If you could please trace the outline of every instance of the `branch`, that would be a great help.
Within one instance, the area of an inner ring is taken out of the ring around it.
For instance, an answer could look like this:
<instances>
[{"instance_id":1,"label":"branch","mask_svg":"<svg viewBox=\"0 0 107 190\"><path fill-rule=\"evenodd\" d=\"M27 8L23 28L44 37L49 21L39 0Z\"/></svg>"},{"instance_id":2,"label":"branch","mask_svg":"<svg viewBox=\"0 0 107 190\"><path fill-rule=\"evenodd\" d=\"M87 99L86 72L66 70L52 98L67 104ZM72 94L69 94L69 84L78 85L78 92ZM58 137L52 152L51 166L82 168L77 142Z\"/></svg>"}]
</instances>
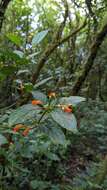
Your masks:
<instances>
[{"instance_id":1,"label":"branch","mask_svg":"<svg viewBox=\"0 0 107 190\"><path fill-rule=\"evenodd\" d=\"M32 82L34 85L39 75L42 68L47 60L49 56L58 46L59 42L58 42L62 35L63 30L65 26L68 15L68 5L66 0L64 0L65 11L64 18L63 22L61 23L56 33L54 34L53 39L51 43L52 44L49 44L44 52L41 57L39 61L36 69L32 77Z\"/></svg>"},{"instance_id":2,"label":"branch","mask_svg":"<svg viewBox=\"0 0 107 190\"><path fill-rule=\"evenodd\" d=\"M85 0L85 2L86 4L90 15L93 17L94 14L92 8L92 0Z\"/></svg>"},{"instance_id":3,"label":"branch","mask_svg":"<svg viewBox=\"0 0 107 190\"><path fill-rule=\"evenodd\" d=\"M85 64L84 70L83 71L79 77L78 78L72 89L71 93L73 94L71 95L77 95L80 90L82 86L82 85L86 79L86 78L94 63L94 61L95 59L100 46L102 43L107 34L107 24L105 24L102 29L97 35L95 40L91 46L90 51L84 64Z\"/></svg>"},{"instance_id":4,"label":"branch","mask_svg":"<svg viewBox=\"0 0 107 190\"><path fill-rule=\"evenodd\" d=\"M57 41L61 38L63 30L65 26L68 15L68 4L66 0L64 0L64 4L65 10L64 19L62 23L60 25L57 32L56 33L54 37L53 41Z\"/></svg>"},{"instance_id":5,"label":"branch","mask_svg":"<svg viewBox=\"0 0 107 190\"><path fill-rule=\"evenodd\" d=\"M32 77L32 83L35 84L36 80L37 80L42 69L45 63L48 59L48 58L53 52L56 48L67 41L72 37L78 33L86 24L86 19L85 22L79 27L66 37L62 39L60 39L61 37L61 31L60 29L62 28L62 29L62 32L65 25L65 22L67 21L63 21L62 25L64 26L62 27L61 26L61 24L58 31L55 36L51 44L49 44L44 52L41 57L39 61L36 69ZM58 37L59 35L60 37L58 40ZM60 32L60 36L59 34L59 30Z\"/></svg>"},{"instance_id":6,"label":"branch","mask_svg":"<svg viewBox=\"0 0 107 190\"><path fill-rule=\"evenodd\" d=\"M63 44L64 43L70 39L70 38L74 36L79 32L81 31L79 30L81 30L85 27L87 23L85 19L84 23L75 30L70 34L64 38L60 40L59 45Z\"/></svg>"},{"instance_id":7,"label":"branch","mask_svg":"<svg viewBox=\"0 0 107 190\"><path fill-rule=\"evenodd\" d=\"M96 31L98 23L97 18L94 12L93 13L92 4L92 0L85 0L86 5L88 9L89 15L93 18L94 24L94 30Z\"/></svg>"}]
</instances>

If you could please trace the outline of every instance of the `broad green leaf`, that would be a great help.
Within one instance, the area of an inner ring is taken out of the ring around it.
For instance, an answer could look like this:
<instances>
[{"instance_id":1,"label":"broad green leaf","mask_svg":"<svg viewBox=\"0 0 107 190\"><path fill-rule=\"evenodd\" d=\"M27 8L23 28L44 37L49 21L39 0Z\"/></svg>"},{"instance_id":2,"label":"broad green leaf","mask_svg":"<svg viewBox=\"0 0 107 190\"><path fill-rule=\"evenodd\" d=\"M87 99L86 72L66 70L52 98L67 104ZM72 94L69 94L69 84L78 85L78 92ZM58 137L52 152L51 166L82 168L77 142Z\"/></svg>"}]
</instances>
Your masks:
<instances>
[{"instance_id":1,"label":"broad green leaf","mask_svg":"<svg viewBox=\"0 0 107 190\"><path fill-rule=\"evenodd\" d=\"M37 106L33 106L30 104L26 104L28 105L24 105L20 107L11 113L9 119L8 124L9 122L9 126L12 126L19 123L25 123L31 121L35 118L36 120L36 115L37 117L40 111L40 108Z\"/></svg>"},{"instance_id":2,"label":"broad green leaf","mask_svg":"<svg viewBox=\"0 0 107 190\"><path fill-rule=\"evenodd\" d=\"M64 145L66 140L65 137L64 133L63 132L60 128L56 127L55 127L51 126L53 127L48 127L48 133L51 140L54 144L60 144Z\"/></svg>"},{"instance_id":3,"label":"broad green leaf","mask_svg":"<svg viewBox=\"0 0 107 190\"><path fill-rule=\"evenodd\" d=\"M8 143L7 139L2 135L0 133L0 146L4 144Z\"/></svg>"},{"instance_id":4,"label":"broad green leaf","mask_svg":"<svg viewBox=\"0 0 107 190\"><path fill-rule=\"evenodd\" d=\"M37 45L44 39L47 34L49 30L45 30L43 31L42 31L35 35L32 40L32 45Z\"/></svg>"},{"instance_id":5,"label":"broad green leaf","mask_svg":"<svg viewBox=\"0 0 107 190\"><path fill-rule=\"evenodd\" d=\"M68 97L64 97L60 98L59 102L62 104L66 104L64 105L68 104L66 105L70 104L75 106L76 105L80 103L81 102L85 101L86 99L84 97L76 96L72 96Z\"/></svg>"},{"instance_id":6,"label":"broad green leaf","mask_svg":"<svg viewBox=\"0 0 107 190\"><path fill-rule=\"evenodd\" d=\"M8 35L7 33L7 38L13 43L16 45L21 46L22 42L22 40L20 36L16 34L10 33Z\"/></svg>"},{"instance_id":7,"label":"broad green leaf","mask_svg":"<svg viewBox=\"0 0 107 190\"><path fill-rule=\"evenodd\" d=\"M41 126L43 127L39 128L40 132L46 133L47 136L48 134L48 136L53 143L55 144L59 144L64 145L66 143L66 139L64 134L61 128L55 126L54 127L52 123L52 126L50 123L49 126Z\"/></svg>"},{"instance_id":8,"label":"broad green leaf","mask_svg":"<svg viewBox=\"0 0 107 190\"><path fill-rule=\"evenodd\" d=\"M46 95L38 91L32 91L32 95L34 99L40 100L45 103L47 102L47 98Z\"/></svg>"},{"instance_id":9,"label":"broad green leaf","mask_svg":"<svg viewBox=\"0 0 107 190\"><path fill-rule=\"evenodd\" d=\"M22 51L16 50L13 52L16 54L21 58L23 58L24 54Z\"/></svg>"},{"instance_id":10,"label":"broad green leaf","mask_svg":"<svg viewBox=\"0 0 107 190\"><path fill-rule=\"evenodd\" d=\"M49 77L41 81L34 85L34 89L35 89L43 85L52 79L53 79L53 77Z\"/></svg>"},{"instance_id":11,"label":"broad green leaf","mask_svg":"<svg viewBox=\"0 0 107 190\"><path fill-rule=\"evenodd\" d=\"M75 117L74 114L70 113L66 113L61 110L57 109L56 111L51 112L51 115L54 121L55 121L62 127L73 132L77 132L77 122Z\"/></svg>"},{"instance_id":12,"label":"broad green leaf","mask_svg":"<svg viewBox=\"0 0 107 190\"><path fill-rule=\"evenodd\" d=\"M50 120L48 124L48 121L46 126L43 125L45 124L41 125L38 129L38 132L41 134L45 134L50 138L51 142L55 143L53 144L58 144L65 145L66 141L65 135L64 134L62 130L57 124L55 125L54 121L51 121L50 123Z\"/></svg>"}]
</instances>

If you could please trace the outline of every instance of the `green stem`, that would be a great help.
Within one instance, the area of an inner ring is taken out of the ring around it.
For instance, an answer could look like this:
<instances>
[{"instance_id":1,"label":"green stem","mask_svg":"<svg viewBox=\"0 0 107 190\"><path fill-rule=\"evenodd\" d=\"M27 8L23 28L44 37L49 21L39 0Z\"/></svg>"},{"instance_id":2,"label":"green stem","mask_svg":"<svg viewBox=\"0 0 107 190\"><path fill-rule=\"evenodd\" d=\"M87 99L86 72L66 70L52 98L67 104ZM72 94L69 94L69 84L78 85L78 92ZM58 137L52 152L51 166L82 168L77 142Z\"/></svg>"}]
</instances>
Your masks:
<instances>
[{"instance_id":1,"label":"green stem","mask_svg":"<svg viewBox=\"0 0 107 190\"><path fill-rule=\"evenodd\" d=\"M38 125L39 125L42 119L47 112L47 110L45 110L41 116L38 121Z\"/></svg>"}]
</instances>

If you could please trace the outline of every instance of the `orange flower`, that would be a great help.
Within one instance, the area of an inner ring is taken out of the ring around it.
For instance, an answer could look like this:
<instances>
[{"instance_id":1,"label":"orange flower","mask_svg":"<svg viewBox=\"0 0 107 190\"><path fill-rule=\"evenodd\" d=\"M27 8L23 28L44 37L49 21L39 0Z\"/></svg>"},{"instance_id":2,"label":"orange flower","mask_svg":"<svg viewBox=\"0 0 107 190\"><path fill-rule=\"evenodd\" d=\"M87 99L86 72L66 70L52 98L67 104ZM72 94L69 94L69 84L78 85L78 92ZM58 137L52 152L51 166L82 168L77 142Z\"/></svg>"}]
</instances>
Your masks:
<instances>
[{"instance_id":1,"label":"orange flower","mask_svg":"<svg viewBox=\"0 0 107 190\"><path fill-rule=\"evenodd\" d=\"M14 132L18 132L20 129L24 129L23 133L22 134L23 136L27 136L29 132L30 128L24 125L20 124L19 124L15 126L13 130ZM10 141L10 143L11 143L11 142Z\"/></svg>"},{"instance_id":2,"label":"orange flower","mask_svg":"<svg viewBox=\"0 0 107 190\"><path fill-rule=\"evenodd\" d=\"M65 112L70 113L73 111L72 106L62 106L62 110Z\"/></svg>"},{"instance_id":3,"label":"orange flower","mask_svg":"<svg viewBox=\"0 0 107 190\"><path fill-rule=\"evenodd\" d=\"M43 104L43 102L39 100L32 100L32 105L39 105Z\"/></svg>"},{"instance_id":4,"label":"orange flower","mask_svg":"<svg viewBox=\"0 0 107 190\"><path fill-rule=\"evenodd\" d=\"M30 130L30 128L26 128L23 132L22 134L23 136L27 136Z\"/></svg>"},{"instance_id":5,"label":"orange flower","mask_svg":"<svg viewBox=\"0 0 107 190\"><path fill-rule=\"evenodd\" d=\"M13 129L14 132L18 132L20 129L24 127L25 126L21 124L17 124Z\"/></svg>"},{"instance_id":6,"label":"orange flower","mask_svg":"<svg viewBox=\"0 0 107 190\"><path fill-rule=\"evenodd\" d=\"M48 95L49 98L55 98L56 97L56 93L54 92L49 92Z\"/></svg>"}]
</instances>

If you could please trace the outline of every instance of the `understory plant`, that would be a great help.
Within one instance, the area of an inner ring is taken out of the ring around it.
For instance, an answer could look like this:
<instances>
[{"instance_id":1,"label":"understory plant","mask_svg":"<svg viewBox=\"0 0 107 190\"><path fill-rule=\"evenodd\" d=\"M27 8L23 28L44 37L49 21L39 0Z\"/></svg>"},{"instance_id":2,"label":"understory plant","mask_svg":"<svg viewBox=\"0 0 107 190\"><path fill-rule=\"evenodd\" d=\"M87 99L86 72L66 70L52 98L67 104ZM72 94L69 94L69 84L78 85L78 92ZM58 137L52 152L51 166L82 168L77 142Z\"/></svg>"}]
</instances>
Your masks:
<instances>
[{"instance_id":1,"label":"understory plant","mask_svg":"<svg viewBox=\"0 0 107 190\"><path fill-rule=\"evenodd\" d=\"M42 175L45 182L49 174L49 170L54 162L60 162L61 155L64 156L64 151L69 143L69 139L66 139L66 131L69 131L74 134L78 133L77 125L77 121L75 115L76 105L85 100L85 98L76 96L64 97L60 97L54 92L50 92L46 95L39 91L32 91L32 99L29 103L19 107L15 109L9 109L5 114L1 116L0 127L1 134L0 135L0 147L1 145L0 154L0 172L1 188L4 188L4 185L8 190L10 185L17 189L17 184L21 188L26 185L35 189L41 189L45 189L52 184L46 182L46 187L44 183L38 177ZM34 176L32 175L32 171L34 171ZM44 174L40 173L44 170ZM55 170L54 166L52 170ZM37 183L38 179L40 181ZM46 166L46 168L43 167Z\"/></svg>"}]
</instances>

